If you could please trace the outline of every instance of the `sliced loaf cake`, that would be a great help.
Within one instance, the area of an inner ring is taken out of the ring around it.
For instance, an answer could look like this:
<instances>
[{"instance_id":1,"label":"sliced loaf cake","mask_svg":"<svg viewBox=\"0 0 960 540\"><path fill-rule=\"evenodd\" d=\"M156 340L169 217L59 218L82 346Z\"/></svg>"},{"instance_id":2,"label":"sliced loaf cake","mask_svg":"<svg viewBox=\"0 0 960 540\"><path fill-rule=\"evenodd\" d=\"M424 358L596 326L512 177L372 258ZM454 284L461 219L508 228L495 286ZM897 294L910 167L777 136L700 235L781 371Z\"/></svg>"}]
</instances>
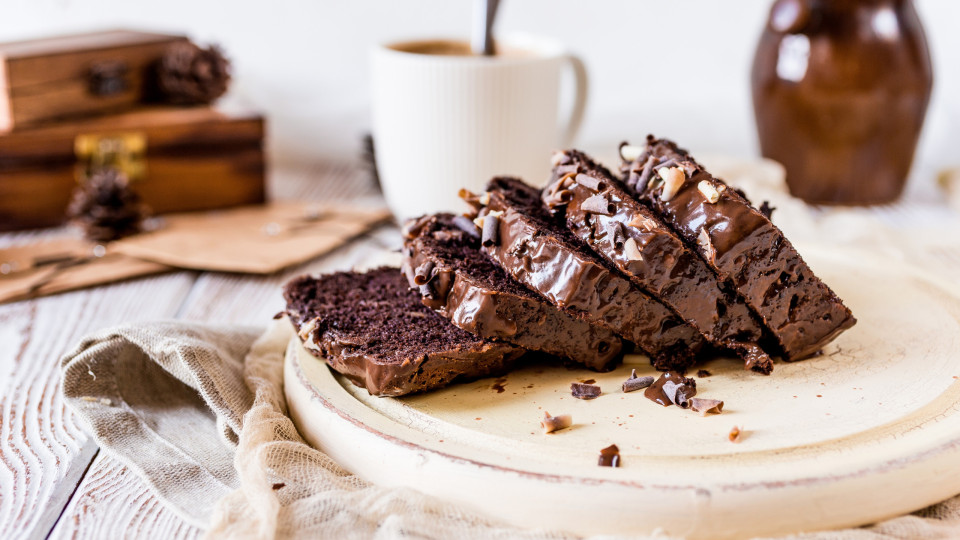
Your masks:
<instances>
[{"instance_id":1,"label":"sliced loaf cake","mask_svg":"<svg viewBox=\"0 0 960 540\"><path fill-rule=\"evenodd\" d=\"M477 336L508 342L529 350L540 351L578 363L595 370L609 370L621 356L623 341L608 329L571 316L561 311L536 293L511 278L486 255L480 251L480 235L474 223L468 219L450 214L438 214L409 221L404 230L405 240L402 269L410 285L421 292L424 304L446 317L455 325Z\"/></svg>"},{"instance_id":2,"label":"sliced loaf cake","mask_svg":"<svg viewBox=\"0 0 960 540\"><path fill-rule=\"evenodd\" d=\"M666 223L714 270L723 282L733 287L759 316L776 340L786 360L798 360L815 353L841 333L855 324L856 320L837 295L815 275L779 229L741 193L711 175L686 152L670 141L648 136L646 148L621 147L622 172L628 191Z\"/></svg>"},{"instance_id":3,"label":"sliced loaf cake","mask_svg":"<svg viewBox=\"0 0 960 540\"><path fill-rule=\"evenodd\" d=\"M614 268L596 255L542 206L539 191L517 179L496 177L488 184L487 192L479 196L464 193L464 198L475 207L476 221L482 232L482 249L515 279L534 290L567 313L606 327L633 343L650 357L654 366L663 370L683 370L692 365L705 343L698 332L661 303L634 285Z\"/></svg>"},{"instance_id":4,"label":"sliced loaf cake","mask_svg":"<svg viewBox=\"0 0 960 540\"><path fill-rule=\"evenodd\" d=\"M524 350L510 344L479 338L457 327L422 303L420 295L409 287L406 279L398 268L382 267L365 273L341 272L316 277L300 276L285 285L286 312L306 349L359 386L366 388L372 395L395 396L442 387L452 382L503 373L513 366Z\"/></svg>"},{"instance_id":5,"label":"sliced loaf cake","mask_svg":"<svg viewBox=\"0 0 960 540\"><path fill-rule=\"evenodd\" d=\"M625 191L625 186L606 169L578 150L568 150L554 154L552 177L542 193L542 199L546 207L565 222L568 228L594 251L630 278L632 282L660 300L682 318L697 329L715 346L732 350L744 358L746 367L762 373L769 373L774 366L770 357L758 344L763 334L762 325L738 296L723 290L714 273L667 225Z\"/></svg>"}]
</instances>

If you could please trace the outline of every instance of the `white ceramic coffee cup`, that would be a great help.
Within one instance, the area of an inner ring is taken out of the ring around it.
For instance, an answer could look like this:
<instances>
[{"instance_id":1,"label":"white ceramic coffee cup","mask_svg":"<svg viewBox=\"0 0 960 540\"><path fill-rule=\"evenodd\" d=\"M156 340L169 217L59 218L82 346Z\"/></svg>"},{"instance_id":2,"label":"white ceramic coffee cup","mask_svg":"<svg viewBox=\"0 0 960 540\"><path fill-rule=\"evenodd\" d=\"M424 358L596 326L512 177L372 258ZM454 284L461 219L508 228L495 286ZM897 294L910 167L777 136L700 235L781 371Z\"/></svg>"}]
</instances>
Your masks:
<instances>
[{"instance_id":1,"label":"white ceramic coffee cup","mask_svg":"<svg viewBox=\"0 0 960 540\"><path fill-rule=\"evenodd\" d=\"M516 37L497 41L497 57L412 53L428 43L453 42L457 40L422 40L388 44L374 49L372 56L372 113L377 166L386 200L398 220L439 211L459 212L466 208L456 195L461 187L480 192L492 176L515 175L535 185L542 185L549 175L551 150L571 145L582 120L587 94L587 77L583 62L549 39ZM574 83L573 102L567 121L561 121L559 98L564 68L571 68Z\"/></svg>"}]
</instances>

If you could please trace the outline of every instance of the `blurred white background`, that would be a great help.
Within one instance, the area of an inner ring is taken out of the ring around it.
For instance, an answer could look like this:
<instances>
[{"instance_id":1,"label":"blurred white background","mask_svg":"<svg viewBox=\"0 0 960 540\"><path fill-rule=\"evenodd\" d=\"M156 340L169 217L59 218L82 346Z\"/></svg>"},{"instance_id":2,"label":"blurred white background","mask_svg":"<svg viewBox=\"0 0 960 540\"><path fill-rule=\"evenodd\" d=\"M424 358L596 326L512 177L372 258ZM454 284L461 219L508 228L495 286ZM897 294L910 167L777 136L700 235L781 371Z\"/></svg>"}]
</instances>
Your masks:
<instances>
[{"instance_id":1,"label":"blurred white background","mask_svg":"<svg viewBox=\"0 0 960 540\"><path fill-rule=\"evenodd\" d=\"M472 3L468 0L271 0L4 0L0 14L0 41L46 36L57 33L121 27L186 33L198 41L220 43L234 62L235 83L229 100L255 106L268 114L271 157L277 162L306 162L329 158L356 159L362 134L369 129L367 52L374 44L401 38L432 36L468 37ZM749 71L754 48L772 0L697 0L645 1L502 0L496 29L497 33L531 33L558 38L588 63L593 91L579 144L589 149L606 149L624 139L640 140L648 131L676 139L696 152L754 155L758 153L749 88ZM916 0L934 58L935 86L910 190L929 193L936 170L945 165L960 165L960 2L949 0ZM687 84L693 72L704 82Z\"/></svg>"}]
</instances>

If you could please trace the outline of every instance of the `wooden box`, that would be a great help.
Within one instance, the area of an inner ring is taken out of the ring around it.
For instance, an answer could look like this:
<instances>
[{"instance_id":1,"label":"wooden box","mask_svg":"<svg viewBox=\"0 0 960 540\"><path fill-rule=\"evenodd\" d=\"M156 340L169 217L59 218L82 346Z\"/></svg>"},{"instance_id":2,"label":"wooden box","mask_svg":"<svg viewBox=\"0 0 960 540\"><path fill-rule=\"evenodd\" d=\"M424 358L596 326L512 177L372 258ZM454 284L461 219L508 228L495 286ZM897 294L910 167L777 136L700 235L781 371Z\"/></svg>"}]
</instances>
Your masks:
<instances>
[{"instance_id":1,"label":"wooden box","mask_svg":"<svg viewBox=\"0 0 960 540\"><path fill-rule=\"evenodd\" d=\"M0 132L47 121L123 110L144 102L150 92L149 82L152 78L152 69L171 43L188 40L182 36L118 30L0 44Z\"/></svg>"},{"instance_id":2,"label":"wooden box","mask_svg":"<svg viewBox=\"0 0 960 540\"><path fill-rule=\"evenodd\" d=\"M265 197L263 140L264 128L262 116L227 114L207 108L157 107L109 116L16 131L0 136L0 230L6 230L57 225L62 223L72 191L90 169L101 166L115 166L127 172L134 188L154 213L205 210L264 202Z\"/></svg>"}]
</instances>

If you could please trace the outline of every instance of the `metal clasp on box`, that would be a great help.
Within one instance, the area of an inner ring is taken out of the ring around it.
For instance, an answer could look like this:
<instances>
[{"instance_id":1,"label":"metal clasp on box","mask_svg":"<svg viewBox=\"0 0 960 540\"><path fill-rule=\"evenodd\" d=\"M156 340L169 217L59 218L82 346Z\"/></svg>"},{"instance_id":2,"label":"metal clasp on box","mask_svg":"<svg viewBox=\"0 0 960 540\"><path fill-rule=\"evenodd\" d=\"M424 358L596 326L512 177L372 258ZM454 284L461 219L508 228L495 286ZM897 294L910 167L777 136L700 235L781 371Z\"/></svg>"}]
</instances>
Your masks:
<instances>
[{"instance_id":1,"label":"metal clasp on box","mask_svg":"<svg viewBox=\"0 0 960 540\"><path fill-rule=\"evenodd\" d=\"M145 134L138 132L108 134L81 134L76 137L74 147L75 155L77 159L76 176L78 182L84 181L92 172L106 168L115 168L124 173L130 181L141 180L146 174L146 138Z\"/></svg>"}]
</instances>

